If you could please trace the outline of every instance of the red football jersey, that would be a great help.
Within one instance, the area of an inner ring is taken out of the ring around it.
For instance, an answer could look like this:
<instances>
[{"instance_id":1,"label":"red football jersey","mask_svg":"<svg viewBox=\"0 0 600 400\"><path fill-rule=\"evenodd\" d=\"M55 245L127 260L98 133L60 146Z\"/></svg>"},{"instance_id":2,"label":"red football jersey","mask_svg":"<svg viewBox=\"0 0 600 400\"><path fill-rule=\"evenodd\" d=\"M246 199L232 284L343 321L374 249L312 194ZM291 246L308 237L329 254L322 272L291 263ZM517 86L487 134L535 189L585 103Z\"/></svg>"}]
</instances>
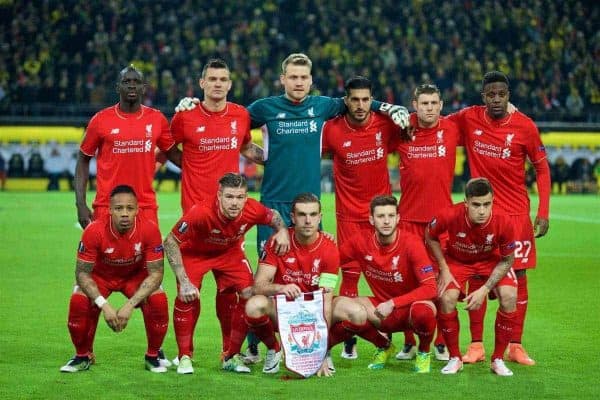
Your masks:
<instances>
[{"instance_id":1,"label":"red football jersey","mask_svg":"<svg viewBox=\"0 0 600 400\"><path fill-rule=\"evenodd\" d=\"M180 243L180 250L189 254L210 254L219 255L228 251L243 251L244 234L256 224L269 225L273 218L273 211L250 197L239 216L234 220L230 220L223 215L215 197L212 207L205 203L197 203L187 212L181 218L172 229L172 233Z\"/></svg>"},{"instance_id":2,"label":"red football jersey","mask_svg":"<svg viewBox=\"0 0 600 400\"><path fill-rule=\"evenodd\" d=\"M401 192L401 197L399 203L399 212L401 220L428 223L438 210L443 209L452 205L451 192L456 160L456 148L459 138L459 130L455 123L441 116L436 127L428 128L417 127L416 118L411 116L415 121L414 141L399 143L397 150L400 156L399 168Z\"/></svg>"},{"instance_id":3,"label":"red football jersey","mask_svg":"<svg viewBox=\"0 0 600 400\"><path fill-rule=\"evenodd\" d=\"M462 202L439 213L430 223L427 229L431 238L439 240L439 236L447 231L448 235L447 249L444 255L461 263L468 264L489 260L510 254L515 251L515 242L513 228L507 216L493 212L487 223L479 225L473 223L469 220L466 208Z\"/></svg>"},{"instance_id":4,"label":"red football jersey","mask_svg":"<svg viewBox=\"0 0 600 400\"><path fill-rule=\"evenodd\" d=\"M171 122L171 129L175 143L183 143L181 204L184 212L190 209L197 201L208 201L213 198L218 189L218 180L226 173L230 172L239 173L239 162L240 150L251 141L250 128L250 119L248 111L243 107L234 103L227 102L225 109L220 112L210 112L201 105L190 111L176 113Z\"/></svg>"},{"instance_id":5,"label":"red football jersey","mask_svg":"<svg viewBox=\"0 0 600 400\"><path fill-rule=\"evenodd\" d=\"M333 172L335 188L336 216L338 220L359 221L368 221L370 200L377 195L384 195L391 194L391 188L387 164L388 153L394 151L399 141L399 129L388 117L371 112L368 123L364 126L351 125L344 116L339 116L326 122L323 129L322 142L322 154L331 153L333 157Z\"/></svg>"},{"instance_id":6,"label":"red football jersey","mask_svg":"<svg viewBox=\"0 0 600 400\"><path fill-rule=\"evenodd\" d=\"M104 217L89 224L84 231L78 248L77 259L94 264L92 273L106 279L119 278L126 278L137 273L146 267L146 263L161 260L163 255L162 237L156 224L152 221L136 217L133 228L123 235L113 228L110 217Z\"/></svg>"},{"instance_id":7,"label":"red football jersey","mask_svg":"<svg viewBox=\"0 0 600 400\"><path fill-rule=\"evenodd\" d=\"M534 164L547 162L545 149L542 143L539 132L533 121L524 114L518 111L500 120L494 120L486 115L486 106L473 106L464 109L449 117L457 123L462 131L465 149L467 154L472 177L486 177L492 185L494 192L494 206L507 215L529 215L530 205L525 179L525 164L527 157ZM539 215L544 218L548 218L549 208L549 189L546 194L540 196ZM546 193L546 189L539 192Z\"/></svg>"},{"instance_id":8,"label":"red football jersey","mask_svg":"<svg viewBox=\"0 0 600 400\"><path fill-rule=\"evenodd\" d=\"M271 267L276 268L276 272L273 281L275 283L284 285L289 284L295 284L300 288L302 292L311 292L319 289L319 278L322 273L338 274L339 264L339 256L337 247L335 243L320 232L319 231L317 241L307 246L299 244L295 237L293 228L289 228L289 233L291 240L290 250L282 256L278 256L274 250L271 239L264 250L260 261L261 267Z\"/></svg>"},{"instance_id":9,"label":"red football jersey","mask_svg":"<svg viewBox=\"0 0 600 400\"><path fill-rule=\"evenodd\" d=\"M374 231L369 235L358 235L344 244L340 249L340 259L343 269L349 269L358 273L362 272L375 298L381 303L394 298L394 303L398 308L419 300L431 300L435 295L435 281L434 268L425 248L422 239L410 233L398 231L395 241L391 245L381 246ZM432 286L432 290L418 290L425 285ZM421 297L419 293L430 293L431 297L427 294Z\"/></svg>"},{"instance_id":10,"label":"red football jersey","mask_svg":"<svg viewBox=\"0 0 600 400\"><path fill-rule=\"evenodd\" d=\"M97 170L96 181L97 191L93 206L109 207L109 194L116 185L129 185L135 190L140 208L157 208L153 185L155 166L155 147L167 152L174 144L166 117L159 110L142 105L139 112L131 114L122 112L117 105L101 110L91 119L80 147L81 152L89 156L97 156Z\"/></svg>"}]
</instances>

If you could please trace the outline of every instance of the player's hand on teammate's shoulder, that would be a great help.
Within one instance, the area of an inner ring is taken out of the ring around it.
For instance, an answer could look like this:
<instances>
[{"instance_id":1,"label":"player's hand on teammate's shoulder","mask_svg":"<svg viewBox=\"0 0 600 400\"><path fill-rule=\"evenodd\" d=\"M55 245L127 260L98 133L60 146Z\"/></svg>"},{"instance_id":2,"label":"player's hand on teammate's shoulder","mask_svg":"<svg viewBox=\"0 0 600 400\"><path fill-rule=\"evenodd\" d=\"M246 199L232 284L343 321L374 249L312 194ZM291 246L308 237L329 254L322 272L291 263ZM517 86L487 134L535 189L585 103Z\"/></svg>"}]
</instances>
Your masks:
<instances>
[{"instance_id":1,"label":"player's hand on teammate's shoulder","mask_svg":"<svg viewBox=\"0 0 600 400\"><path fill-rule=\"evenodd\" d=\"M200 101L198 98L194 97L183 97L175 108L175 112L189 111L194 109L199 103L200 105Z\"/></svg>"},{"instance_id":2,"label":"player's hand on teammate's shoulder","mask_svg":"<svg viewBox=\"0 0 600 400\"><path fill-rule=\"evenodd\" d=\"M289 233L287 229L282 229L276 233L273 238L272 246L278 256L282 256L288 252L290 248L290 240Z\"/></svg>"},{"instance_id":3,"label":"player's hand on teammate's shoulder","mask_svg":"<svg viewBox=\"0 0 600 400\"><path fill-rule=\"evenodd\" d=\"M396 105L388 103L382 103L379 109L382 112L387 114L392 120L398 126L403 129L407 128L409 125L409 113L407 108L400 105Z\"/></svg>"},{"instance_id":4,"label":"player's hand on teammate's shoulder","mask_svg":"<svg viewBox=\"0 0 600 400\"><path fill-rule=\"evenodd\" d=\"M537 238L542 237L546 235L549 229L549 220L545 218L536 217L534 224L535 237Z\"/></svg>"}]
</instances>

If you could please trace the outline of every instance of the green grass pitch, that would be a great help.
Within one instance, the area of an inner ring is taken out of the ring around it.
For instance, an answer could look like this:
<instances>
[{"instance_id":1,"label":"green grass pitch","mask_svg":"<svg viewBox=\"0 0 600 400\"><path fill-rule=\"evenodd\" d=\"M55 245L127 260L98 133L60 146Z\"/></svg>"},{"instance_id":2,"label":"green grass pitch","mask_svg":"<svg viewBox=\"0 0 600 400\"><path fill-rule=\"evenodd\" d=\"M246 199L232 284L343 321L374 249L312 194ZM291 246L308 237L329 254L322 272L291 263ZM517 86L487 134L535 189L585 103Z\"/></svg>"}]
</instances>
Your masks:
<instances>
[{"instance_id":1,"label":"green grass pitch","mask_svg":"<svg viewBox=\"0 0 600 400\"><path fill-rule=\"evenodd\" d=\"M74 279L75 252L81 232L75 225L76 216L73 193L27 193L1 192L0 198L0 399L182 399L186 398L295 399L323 399L330 398L359 399L593 399L598 398L596 386L600 380L600 260L600 200L598 196L554 196L551 205L551 226L548 236L538 241L538 268L529 274L530 302L523 344L538 363L532 367L509 364L516 375L507 379L490 374L488 362L466 366L463 372L455 376L443 376L438 372L444 363L434 361L432 374L411 374L412 362L392 360L384 371L367 371L373 348L368 344L359 340L359 360L351 361L341 359L339 346L332 351L337 372L333 378L285 379L289 374L284 371L274 376L263 375L259 366L254 367L252 373L243 376L221 371L219 361L220 334L214 311L214 279L210 276L205 279L202 294L202 313L195 335L195 375L178 376L173 370L166 374L151 374L143 369L145 338L141 313L136 312L125 332L114 334L101 319L95 346L98 362L87 373L61 374L58 369L72 356L73 351L66 325L68 302ZM175 193L159 193L161 231L164 235L179 217L179 196ZM331 232L335 231L332 195L324 195L324 228ZM496 304L491 303L487 317L485 341L488 357L493 347L493 321ZM174 277L167 264L164 283L171 305L175 295ZM163 347L170 358L176 355L176 343L171 325ZM247 253L255 265L255 231L247 235ZM460 312L462 324L461 341L464 349L469 338L464 309ZM121 305L124 299L119 293L111 297L112 304ZM394 341L399 348L402 344L402 334L395 334Z\"/></svg>"}]
</instances>

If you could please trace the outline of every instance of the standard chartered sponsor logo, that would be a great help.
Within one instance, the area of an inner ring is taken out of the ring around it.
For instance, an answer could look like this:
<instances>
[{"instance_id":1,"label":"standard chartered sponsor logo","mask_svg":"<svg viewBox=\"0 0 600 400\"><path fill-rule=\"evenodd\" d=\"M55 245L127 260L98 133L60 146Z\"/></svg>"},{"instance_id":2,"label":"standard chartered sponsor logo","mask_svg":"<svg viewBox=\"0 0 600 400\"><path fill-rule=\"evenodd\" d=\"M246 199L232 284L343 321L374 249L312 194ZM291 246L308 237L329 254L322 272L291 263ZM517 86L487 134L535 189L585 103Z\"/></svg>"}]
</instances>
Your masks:
<instances>
[{"instance_id":1,"label":"standard chartered sponsor logo","mask_svg":"<svg viewBox=\"0 0 600 400\"><path fill-rule=\"evenodd\" d=\"M233 137L225 137L207 138L203 137L205 138L200 138L198 149L201 151L216 151L233 149L237 149L237 138Z\"/></svg>"},{"instance_id":2,"label":"standard chartered sponsor logo","mask_svg":"<svg viewBox=\"0 0 600 400\"><path fill-rule=\"evenodd\" d=\"M350 165L355 165L377 161L385 156L385 150L381 147L373 149L368 149L356 152L347 152L346 157L345 164Z\"/></svg>"},{"instance_id":3,"label":"standard chartered sponsor logo","mask_svg":"<svg viewBox=\"0 0 600 400\"><path fill-rule=\"evenodd\" d=\"M152 140L135 140L118 140L114 141L113 146L112 153L117 154L142 153L151 151L153 146Z\"/></svg>"},{"instance_id":4,"label":"standard chartered sponsor logo","mask_svg":"<svg viewBox=\"0 0 600 400\"><path fill-rule=\"evenodd\" d=\"M281 135L303 134L307 134L317 132L317 123L312 120L295 120L293 121L277 121L276 134Z\"/></svg>"},{"instance_id":5,"label":"standard chartered sponsor logo","mask_svg":"<svg viewBox=\"0 0 600 400\"><path fill-rule=\"evenodd\" d=\"M402 282L403 280L401 274L397 271L384 271L380 270L368 264L365 274L366 277L371 278L382 281L391 282Z\"/></svg>"},{"instance_id":6,"label":"standard chartered sponsor logo","mask_svg":"<svg viewBox=\"0 0 600 400\"><path fill-rule=\"evenodd\" d=\"M445 148L443 145L437 146L439 145L425 145L421 146L409 146L407 156L410 159L421 159L430 158L445 157ZM444 147L442 155L440 151L440 147Z\"/></svg>"},{"instance_id":7,"label":"standard chartered sponsor logo","mask_svg":"<svg viewBox=\"0 0 600 400\"><path fill-rule=\"evenodd\" d=\"M510 149L504 148L500 146L495 145L487 143L484 143L478 140L476 140L473 145L473 150L478 154L489 157L494 158L500 158L504 159L510 157Z\"/></svg>"}]
</instances>

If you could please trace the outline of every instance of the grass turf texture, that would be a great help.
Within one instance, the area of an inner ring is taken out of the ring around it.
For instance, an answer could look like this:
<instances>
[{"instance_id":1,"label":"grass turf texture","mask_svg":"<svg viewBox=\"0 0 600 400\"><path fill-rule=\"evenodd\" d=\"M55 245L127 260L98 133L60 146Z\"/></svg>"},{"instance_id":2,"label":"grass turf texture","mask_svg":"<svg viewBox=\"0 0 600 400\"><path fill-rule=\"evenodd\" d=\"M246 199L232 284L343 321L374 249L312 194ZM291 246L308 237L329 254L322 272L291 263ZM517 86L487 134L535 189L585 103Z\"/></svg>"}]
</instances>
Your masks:
<instances>
[{"instance_id":1,"label":"grass turf texture","mask_svg":"<svg viewBox=\"0 0 600 400\"><path fill-rule=\"evenodd\" d=\"M456 376L442 376L439 372L443 362L432 361L432 374L417 375L411 372L413 362L391 360L384 371L367 371L373 350L371 345L359 339L359 359L352 361L340 359L341 346L334 347L333 354L337 372L332 379L285 379L292 374L284 370L275 376L261 374L262 364L254 367L251 374L241 375L220 371L219 355L221 339L214 309L214 280L210 275L204 280L201 317L195 333L195 375L179 376L173 370L165 374L153 374L144 370L143 358L146 342L141 313L136 310L125 332L114 334L101 318L95 346L98 362L87 373L61 374L59 369L74 353L66 325L68 302L74 278L75 251L82 231L76 228L73 193L4 193L0 194L0 266L2 273L0 281L0 399L35 398L45 399L96 398L138 399L143 398L223 398L234 396L246 399L345 398L478 399L504 398L521 399L597 399L595 386L600 379L598 355L600 318L600 274L598 248L600 229L600 202L598 196L556 196L552 198L550 235L538 241L538 268L529 274L530 300L524 343L537 365L530 368L508 363L516 375L508 379L490 374L488 362L465 366L465 370ZM179 216L179 196L175 193L161 193L159 197L161 230L164 236ZM485 342L488 358L493 349L493 322L496 306L494 301L489 307L486 323ZM325 230L335 232L332 194L323 197ZM170 311L176 294L173 275L167 264L164 285L169 297ZM163 348L171 359L176 355L176 345L171 322ZM465 349L469 338L466 312L461 310L461 347ZM247 254L255 266L255 230L247 234ZM125 299L119 294L112 294L110 302L120 307ZM402 334L394 334L394 341L400 349L403 342ZM361 293L368 293L363 281Z\"/></svg>"}]
</instances>

